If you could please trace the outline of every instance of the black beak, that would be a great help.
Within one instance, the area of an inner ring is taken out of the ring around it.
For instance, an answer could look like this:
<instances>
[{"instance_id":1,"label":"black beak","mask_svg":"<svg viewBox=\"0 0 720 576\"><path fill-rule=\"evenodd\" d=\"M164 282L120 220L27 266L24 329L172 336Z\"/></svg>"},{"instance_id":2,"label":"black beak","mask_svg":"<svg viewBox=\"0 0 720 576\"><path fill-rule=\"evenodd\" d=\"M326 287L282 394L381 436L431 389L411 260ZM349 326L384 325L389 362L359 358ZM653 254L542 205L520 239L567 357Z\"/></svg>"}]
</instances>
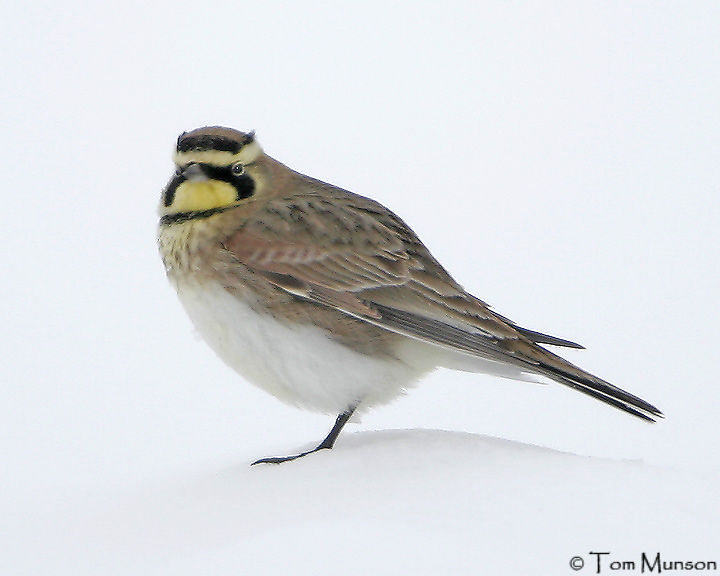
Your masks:
<instances>
[{"instance_id":1,"label":"black beak","mask_svg":"<svg viewBox=\"0 0 720 576\"><path fill-rule=\"evenodd\" d=\"M190 163L182 169L182 174L186 180L206 180L207 176L201 164L195 163Z\"/></svg>"}]
</instances>

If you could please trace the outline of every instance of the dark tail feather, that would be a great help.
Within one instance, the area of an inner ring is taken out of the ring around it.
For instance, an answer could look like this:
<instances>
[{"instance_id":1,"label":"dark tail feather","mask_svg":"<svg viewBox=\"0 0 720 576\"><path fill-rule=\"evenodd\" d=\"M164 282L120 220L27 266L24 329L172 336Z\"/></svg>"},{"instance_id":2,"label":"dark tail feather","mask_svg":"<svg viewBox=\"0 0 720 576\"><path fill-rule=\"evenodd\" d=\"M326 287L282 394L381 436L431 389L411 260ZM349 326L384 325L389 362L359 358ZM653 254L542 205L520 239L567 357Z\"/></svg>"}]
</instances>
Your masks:
<instances>
[{"instance_id":1,"label":"dark tail feather","mask_svg":"<svg viewBox=\"0 0 720 576\"><path fill-rule=\"evenodd\" d=\"M660 418L664 418L664 414L656 407L640 398L605 381L579 369L580 375L558 369L552 366L544 365L546 375L559 382L605 403L649 422L654 422Z\"/></svg>"},{"instance_id":2,"label":"dark tail feather","mask_svg":"<svg viewBox=\"0 0 720 576\"><path fill-rule=\"evenodd\" d=\"M541 343L576 348L583 348L575 343L512 325L521 338L511 339L494 338L475 331L465 330L432 318L374 303L374 307L379 313L380 317L370 317L354 314L362 319L392 331L458 352L515 366L526 372L540 374L644 420L652 422L663 417L662 412L647 402L583 370L539 345Z\"/></svg>"}]
</instances>

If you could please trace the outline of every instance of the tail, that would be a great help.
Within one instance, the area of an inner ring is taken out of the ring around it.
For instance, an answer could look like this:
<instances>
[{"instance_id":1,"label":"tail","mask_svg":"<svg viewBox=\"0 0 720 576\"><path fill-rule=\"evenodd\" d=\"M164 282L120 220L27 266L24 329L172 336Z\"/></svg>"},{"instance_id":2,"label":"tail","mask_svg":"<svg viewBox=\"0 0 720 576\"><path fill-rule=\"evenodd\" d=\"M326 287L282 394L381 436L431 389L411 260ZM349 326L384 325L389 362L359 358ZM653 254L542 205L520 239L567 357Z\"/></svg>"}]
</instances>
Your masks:
<instances>
[{"instance_id":1,"label":"tail","mask_svg":"<svg viewBox=\"0 0 720 576\"><path fill-rule=\"evenodd\" d=\"M579 344L516 326L499 315L495 315L497 332L494 338L487 323L469 324L464 328L427 316L405 311L397 308L374 303L374 309L378 314L372 317L355 313L357 317L397 333L441 347L461 355L469 355L475 362L464 362L459 358L447 358L442 365L456 369L489 373L504 377L525 380L528 373L544 376L646 421L652 422L664 417L661 411L649 403L583 370L544 348L540 343L575 348L583 348ZM485 308L485 314L493 314Z\"/></svg>"},{"instance_id":2,"label":"tail","mask_svg":"<svg viewBox=\"0 0 720 576\"><path fill-rule=\"evenodd\" d=\"M521 345L519 351L521 355L531 358L535 365L533 370L551 379L644 420L651 422L664 417L663 413L653 405L634 395L613 385L574 365L562 358L550 352L538 344L543 344L580 349L585 348L580 344L517 326L513 324L513 328L530 341L530 349Z\"/></svg>"},{"instance_id":3,"label":"tail","mask_svg":"<svg viewBox=\"0 0 720 576\"><path fill-rule=\"evenodd\" d=\"M569 387L646 421L653 422L660 418L664 418L664 414L656 407L642 399L591 374L538 346L537 351L542 350L544 358L536 358L540 364L534 368L539 373L557 382Z\"/></svg>"}]
</instances>

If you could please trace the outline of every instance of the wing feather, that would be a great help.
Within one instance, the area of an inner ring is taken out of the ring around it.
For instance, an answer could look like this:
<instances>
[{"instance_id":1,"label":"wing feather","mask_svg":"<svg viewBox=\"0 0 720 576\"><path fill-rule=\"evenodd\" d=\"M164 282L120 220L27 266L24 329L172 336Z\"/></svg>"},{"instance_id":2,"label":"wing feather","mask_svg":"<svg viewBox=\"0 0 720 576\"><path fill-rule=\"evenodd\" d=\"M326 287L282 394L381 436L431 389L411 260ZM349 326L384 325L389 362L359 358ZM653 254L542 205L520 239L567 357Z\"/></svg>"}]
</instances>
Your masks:
<instances>
[{"instance_id":1,"label":"wing feather","mask_svg":"<svg viewBox=\"0 0 720 576\"><path fill-rule=\"evenodd\" d=\"M371 200L342 191L342 195L328 199L310 194L271 201L261 217L246 222L225 241L225 249L247 268L289 293L341 311L394 332L458 352L513 365L523 370L543 375L646 420L662 415L654 406L586 372L543 348L537 344L581 347L572 342L523 328L492 311L487 304L464 291L435 259L403 221Z\"/></svg>"}]
</instances>

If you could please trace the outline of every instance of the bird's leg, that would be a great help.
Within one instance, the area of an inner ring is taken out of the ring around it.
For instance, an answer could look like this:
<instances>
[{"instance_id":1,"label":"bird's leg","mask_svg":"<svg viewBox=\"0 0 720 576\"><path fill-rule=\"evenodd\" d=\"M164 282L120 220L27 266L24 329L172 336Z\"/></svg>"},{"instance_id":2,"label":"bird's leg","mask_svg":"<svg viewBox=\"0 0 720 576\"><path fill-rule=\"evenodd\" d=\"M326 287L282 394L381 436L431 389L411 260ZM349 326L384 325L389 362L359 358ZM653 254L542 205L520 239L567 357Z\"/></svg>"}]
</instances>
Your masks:
<instances>
[{"instance_id":1,"label":"bird's leg","mask_svg":"<svg viewBox=\"0 0 720 576\"><path fill-rule=\"evenodd\" d=\"M269 463L278 464L296 459L318 451L324 449L331 449L333 446L345 424L348 422L356 408L356 405L338 416L333 427L327 436L318 446L313 449L296 455L284 457L271 457L259 459L251 464Z\"/></svg>"}]
</instances>

